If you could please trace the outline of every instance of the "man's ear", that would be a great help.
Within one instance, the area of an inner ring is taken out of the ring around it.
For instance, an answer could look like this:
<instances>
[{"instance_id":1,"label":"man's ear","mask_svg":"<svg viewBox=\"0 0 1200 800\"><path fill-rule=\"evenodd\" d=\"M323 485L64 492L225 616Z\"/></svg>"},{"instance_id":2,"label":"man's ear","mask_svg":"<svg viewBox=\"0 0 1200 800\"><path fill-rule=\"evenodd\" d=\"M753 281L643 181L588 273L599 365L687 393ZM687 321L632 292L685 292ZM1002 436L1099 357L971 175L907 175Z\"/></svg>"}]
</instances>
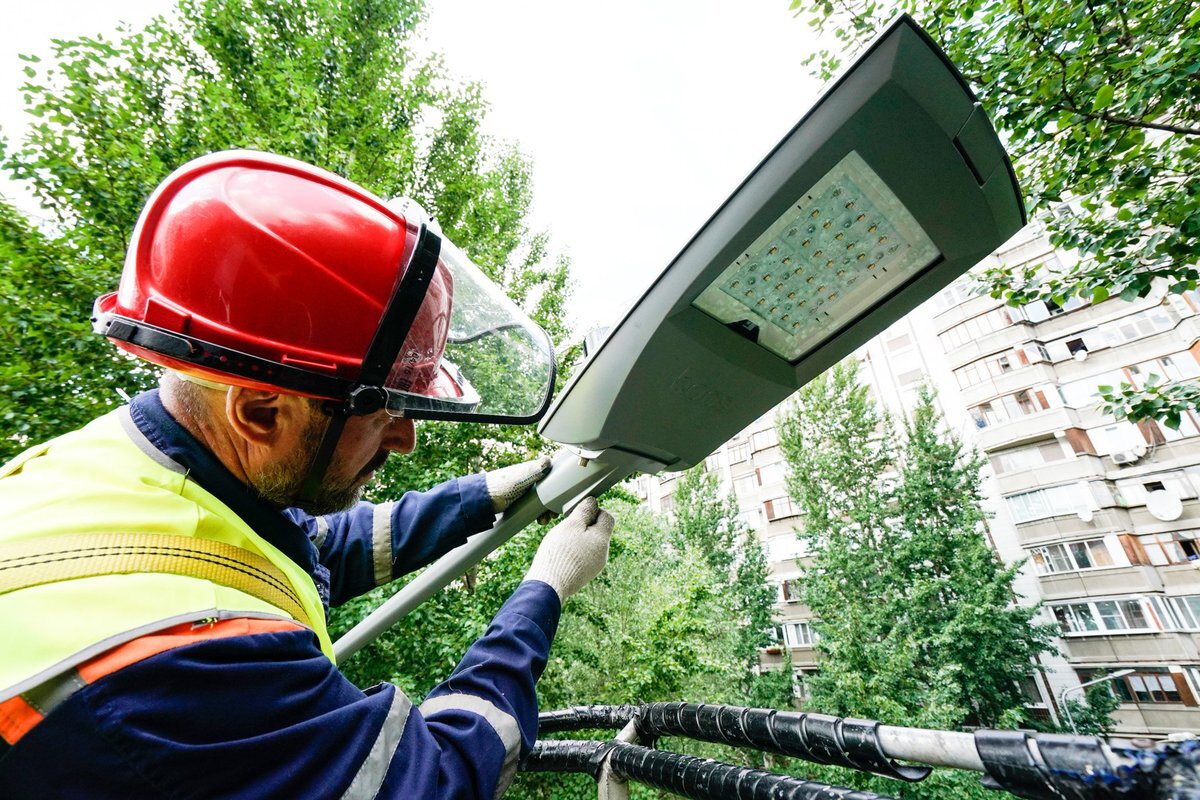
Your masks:
<instances>
[{"instance_id":1,"label":"man's ear","mask_svg":"<svg viewBox=\"0 0 1200 800\"><path fill-rule=\"evenodd\" d=\"M250 444L271 447L297 436L306 428L310 411L304 398L287 394L231 386L225 396L225 411L228 422L233 431Z\"/></svg>"}]
</instances>

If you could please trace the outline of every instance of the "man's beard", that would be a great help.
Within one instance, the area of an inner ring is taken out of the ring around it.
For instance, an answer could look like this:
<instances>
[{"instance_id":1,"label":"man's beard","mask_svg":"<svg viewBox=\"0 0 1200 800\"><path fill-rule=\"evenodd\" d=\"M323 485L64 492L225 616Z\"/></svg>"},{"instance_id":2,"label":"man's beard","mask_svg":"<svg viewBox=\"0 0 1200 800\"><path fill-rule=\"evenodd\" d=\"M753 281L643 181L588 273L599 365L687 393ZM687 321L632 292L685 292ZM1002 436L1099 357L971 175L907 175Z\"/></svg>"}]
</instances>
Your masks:
<instances>
[{"instance_id":1,"label":"man's beard","mask_svg":"<svg viewBox=\"0 0 1200 800\"><path fill-rule=\"evenodd\" d=\"M322 442L328 420L315 414L303 433L302 446L288 457L269 464L256 474L249 476L250 484L262 498L280 507L298 507L312 515L322 515L348 509L360 500L365 482L362 478L363 473L335 484L330 481L330 474L335 472L336 463L331 463L327 469L315 497L308 502L300 502L299 496L312 462Z\"/></svg>"}]
</instances>

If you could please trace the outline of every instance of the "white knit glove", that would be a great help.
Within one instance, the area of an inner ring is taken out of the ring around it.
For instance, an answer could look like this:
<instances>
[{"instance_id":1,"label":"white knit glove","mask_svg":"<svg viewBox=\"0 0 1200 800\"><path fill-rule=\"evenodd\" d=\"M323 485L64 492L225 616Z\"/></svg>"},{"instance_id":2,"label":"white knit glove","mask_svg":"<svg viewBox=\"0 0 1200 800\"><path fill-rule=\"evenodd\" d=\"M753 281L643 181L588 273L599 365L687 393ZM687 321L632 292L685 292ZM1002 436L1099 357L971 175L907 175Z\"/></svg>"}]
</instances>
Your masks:
<instances>
[{"instance_id":1,"label":"white knit glove","mask_svg":"<svg viewBox=\"0 0 1200 800\"><path fill-rule=\"evenodd\" d=\"M486 489L492 501L493 510L497 513L503 512L516 500L522 496L536 483L549 473L551 466L551 458L543 456L529 461L505 467L485 473Z\"/></svg>"},{"instance_id":2,"label":"white knit glove","mask_svg":"<svg viewBox=\"0 0 1200 800\"><path fill-rule=\"evenodd\" d=\"M613 531L614 521L611 515L600 509L595 498L587 497L567 517L556 525L544 538L524 579L542 581L553 587L562 602L577 592L600 572L607 562L610 537Z\"/></svg>"}]
</instances>

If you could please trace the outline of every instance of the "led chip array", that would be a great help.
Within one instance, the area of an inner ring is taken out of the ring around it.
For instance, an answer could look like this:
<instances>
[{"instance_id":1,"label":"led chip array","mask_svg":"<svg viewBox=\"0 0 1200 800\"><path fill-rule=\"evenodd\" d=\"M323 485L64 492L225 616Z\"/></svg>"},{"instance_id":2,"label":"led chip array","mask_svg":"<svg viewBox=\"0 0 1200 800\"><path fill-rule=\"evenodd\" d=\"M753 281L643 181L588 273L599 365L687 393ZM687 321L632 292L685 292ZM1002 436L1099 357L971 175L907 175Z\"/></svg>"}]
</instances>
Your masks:
<instances>
[{"instance_id":1,"label":"led chip array","mask_svg":"<svg viewBox=\"0 0 1200 800\"><path fill-rule=\"evenodd\" d=\"M793 363L903 285L912 275L934 263L939 254L936 246L902 202L856 151L850 152L769 226L694 299L694 306L717 320L743 331L752 323L759 345Z\"/></svg>"},{"instance_id":2,"label":"led chip array","mask_svg":"<svg viewBox=\"0 0 1200 800\"><path fill-rule=\"evenodd\" d=\"M725 272L720 288L725 294L789 336L802 335L821 325L830 314L831 308L861 281L875 281L888 272L908 243L851 179L845 178L802 205L797 205L781 231L762 246L735 261L735 270Z\"/></svg>"}]
</instances>

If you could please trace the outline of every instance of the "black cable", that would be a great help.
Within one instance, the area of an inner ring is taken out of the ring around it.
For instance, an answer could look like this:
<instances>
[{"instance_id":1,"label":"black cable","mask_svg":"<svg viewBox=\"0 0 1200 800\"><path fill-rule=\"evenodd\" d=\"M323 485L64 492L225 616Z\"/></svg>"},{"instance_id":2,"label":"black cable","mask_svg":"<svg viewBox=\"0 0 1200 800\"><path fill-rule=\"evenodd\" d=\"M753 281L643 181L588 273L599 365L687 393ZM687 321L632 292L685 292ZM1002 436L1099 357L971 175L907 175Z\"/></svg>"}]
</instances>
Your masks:
<instances>
[{"instance_id":1,"label":"black cable","mask_svg":"<svg viewBox=\"0 0 1200 800\"><path fill-rule=\"evenodd\" d=\"M550 733L567 732L588 729L621 730L637 714L640 707L633 705L597 705L593 706L577 706L572 708L540 713L538 720L538 735Z\"/></svg>"},{"instance_id":2,"label":"black cable","mask_svg":"<svg viewBox=\"0 0 1200 800\"><path fill-rule=\"evenodd\" d=\"M620 742L568 741L545 741L537 744L522 766L523 770L533 772L584 772L597 779L606 756L614 774L623 780L633 781L669 791L693 800L813 800L891 800L881 795L768 772Z\"/></svg>"},{"instance_id":3,"label":"black cable","mask_svg":"<svg viewBox=\"0 0 1200 800\"><path fill-rule=\"evenodd\" d=\"M648 703L641 706L589 706L539 716L539 730L543 732L577 730L583 728L619 729L636 717L639 738L650 741L662 736L684 736L701 741L750 748L818 763L845 767L905 781L921 781L930 774L932 768L899 765L884 753L877 734L880 723L868 720L846 719L824 715L720 705L677 703Z\"/></svg>"}]
</instances>

